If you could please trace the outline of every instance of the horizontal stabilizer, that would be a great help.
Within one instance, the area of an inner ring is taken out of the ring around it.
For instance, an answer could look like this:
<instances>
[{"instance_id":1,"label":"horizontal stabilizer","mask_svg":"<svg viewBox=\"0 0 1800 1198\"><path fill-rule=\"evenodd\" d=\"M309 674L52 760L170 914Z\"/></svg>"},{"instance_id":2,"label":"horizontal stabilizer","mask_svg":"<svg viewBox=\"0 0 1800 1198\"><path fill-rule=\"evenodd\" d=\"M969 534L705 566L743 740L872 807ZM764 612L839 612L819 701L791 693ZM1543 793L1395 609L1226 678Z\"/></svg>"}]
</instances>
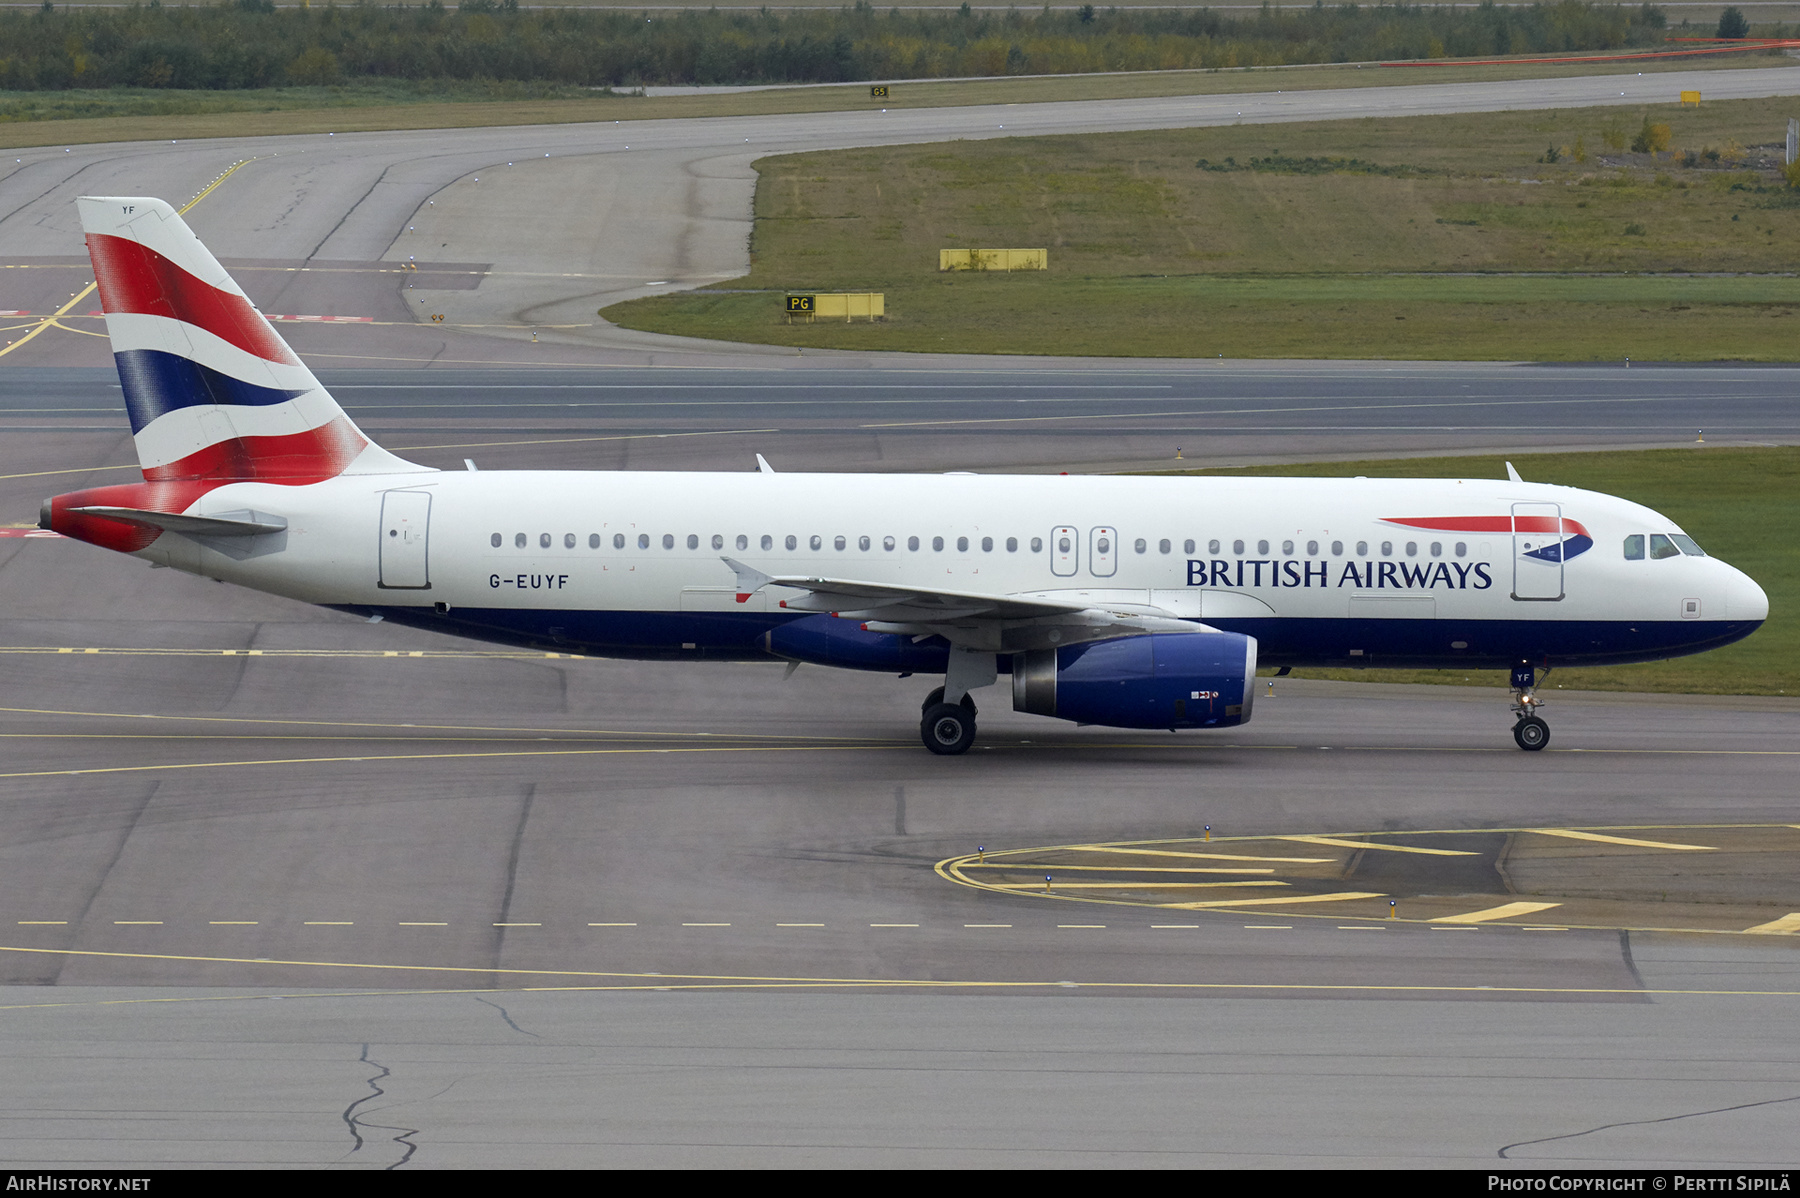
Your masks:
<instances>
[{"instance_id":1,"label":"horizontal stabilizer","mask_svg":"<svg viewBox=\"0 0 1800 1198\"><path fill-rule=\"evenodd\" d=\"M284 531L289 525L285 517L252 511L236 511L209 516L198 516L121 507L88 506L70 509L77 513L197 537L248 537Z\"/></svg>"}]
</instances>

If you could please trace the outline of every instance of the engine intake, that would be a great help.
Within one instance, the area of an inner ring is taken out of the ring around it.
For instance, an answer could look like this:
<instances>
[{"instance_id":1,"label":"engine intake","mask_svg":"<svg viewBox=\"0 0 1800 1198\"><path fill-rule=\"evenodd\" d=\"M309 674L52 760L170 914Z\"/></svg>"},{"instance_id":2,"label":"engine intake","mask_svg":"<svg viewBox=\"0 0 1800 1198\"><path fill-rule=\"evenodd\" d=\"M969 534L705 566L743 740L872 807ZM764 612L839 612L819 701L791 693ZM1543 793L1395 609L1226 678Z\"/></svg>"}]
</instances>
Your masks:
<instances>
[{"instance_id":1,"label":"engine intake","mask_svg":"<svg viewBox=\"0 0 1800 1198\"><path fill-rule=\"evenodd\" d=\"M1251 719L1257 654L1257 640L1242 634L1219 632L1149 634L1014 654L1012 672L1015 710L1088 724L1128 728L1224 728L1246 723Z\"/></svg>"}]
</instances>

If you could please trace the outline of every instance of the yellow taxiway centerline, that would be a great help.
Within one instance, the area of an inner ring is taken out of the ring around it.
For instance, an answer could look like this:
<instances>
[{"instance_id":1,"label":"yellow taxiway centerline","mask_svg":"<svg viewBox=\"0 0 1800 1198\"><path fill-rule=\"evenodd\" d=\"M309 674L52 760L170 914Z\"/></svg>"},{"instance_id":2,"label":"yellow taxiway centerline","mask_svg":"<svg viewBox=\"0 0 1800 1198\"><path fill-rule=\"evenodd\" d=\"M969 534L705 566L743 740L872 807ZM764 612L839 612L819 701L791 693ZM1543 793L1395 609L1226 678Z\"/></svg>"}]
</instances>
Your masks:
<instances>
[{"instance_id":1,"label":"yellow taxiway centerline","mask_svg":"<svg viewBox=\"0 0 1800 1198\"><path fill-rule=\"evenodd\" d=\"M1442 856L1479 856L1479 853L1471 851L1438 849L1368 842L1313 835L1287 835L1269 838L1347 848L1364 849Z\"/></svg>"},{"instance_id":2,"label":"yellow taxiway centerline","mask_svg":"<svg viewBox=\"0 0 1800 1198\"><path fill-rule=\"evenodd\" d=\"M1796 990L1654 989L1639 987L1557 987L1356 983L1072 982L1067 980L1013 981L970 979L780 977L632 973L612 971L391 964L364 962L281 960L0 946L0 952L129 960L430 973L457 973L496 977L551 977L619 979L612 985L518 986L516 990L539 992L568 990L869 988L1038 990L1072 985L1097 989L1184 992L1443 993L1484 995L1513 994L1558 995L1800 997ZM50 1002L0 1006L0 1010L80 1006L135 1005L162 1002L215 1001L266 996L214 996ZM332 997L474 992L461 987L454 990L394 990L337 995Z\"/></svg>"},{"instance_id":3,"label":"yellow taxiway centerline","mask_svg":"<svg viewBox=\"0 0 1800 1198\"><path fill-rule=\"evenodd\" d=\"M1214 853L1183 852L1097 844L1060 846L1058 851L1113 853L1131 855L1213 860L1264 862L1291 864L1323 864L1332 862L1334 858L1300 857L1279 857Z\"/></svg>"},{"instance_id":4,"label":"yellow taxiway centerline","mask_svg":"<svg viewBox=\"0 0 1800 1198\"><path fill-rule=\"evenodd\" d=\"M1287 882L1264 880L1220 882L1139 882L1123 881L1101 882L1069 882L1052 884L1055 890L1099 889L1116 890L1270 887L1285 887L1291 885ZM996 882L986 884L992 889L1003 890L1045 889L1045 883L1040 880L1031 882L1009 883Z\"/></svg>"},{"instance_id":5,"label":"yellow taxiway centerline","mask_svg":"<svg viewBox=\"0 0 1800 1198\"><path fill-rule=\"evenodd\" d=\"M1758 934L1787 934L1800 933L1800 913L1790 913L1778 919L1743 930L1747 933Z\"/></svg>"},{"instance_id":6,"label":"yellow taxiway centerline","mask_svg":"<svg viewBox=\"0 0 1800 1198\"><path fill-rule=\"evenodd\" d=\"M1650 848L1675 851L1717 851L1716 847L1628 838L1568 829L1550 828L1536 828L1527 830L1541 835L1633 847Z\"/></svg>"},{"instance_id":7,"label":"yellow taxiway centerline","mask_svg":"<svg viewBox=\"0 0 1800 1198\"><path fill-rule=\"evenodd\" d=\"M94 775L271 766L376 763L427 760L466 760L490 758L527 758L611 755L637 755L746 752L753 753L837 751L910 747L911 742L896 742L888 744L867 743L851 745L697 746L615 747L573 750L560 750L340 756L282 759L263 759L38 770L0 773L0 779L13 779Z\"/></svg>"},{"instance_id":8,"label":"yellow taxiway centerline","mask_svg":"<svg viewBox=\"0 0 1800 1198\"><path fill-rule=\"evenodd\" d=\"M72 332L84 332L85 330L72 329L59 323L60 318L65 316L82 300L95 291L96 283L91 281L52 315L45 318L23 337L8 346L0 347L0 358L24 346L48 328L56 327ZM230 167L178 211L178 215L184 215L240 168L255 159L239 160ZM92 334L99 337L106 334Z\"/></svg>"},{"instance_id":9,"label":"yellow taxiway centerline","mask_svg":"<svg viewBox=\"0 0 1800 1198\"><path fill-rule=\"evenodd\" d=\"M1559 902L1535 902L1521 901L1451 916L1434 918L1428 921L1433 924L1474 924L1527 915L1561 906Z\"/></svg>"},{"instance_id":10,"label":"yellow taxiway centerline","mask_svg":"<svg viewBox=\"0 0 1800 1198\"><path fill-rule=\"evenodd\" d=\"M983 862L963 862L958 868L967 869L981 869L1042 870L1057 872L1073 871L1141 874L1150 873L1248 875L1267 875L1276 872L1272 868L1216 867L1098 866L1090 866L1045 862L993 861Z\"/></svg>"},{"instance_id":11,"label":"yellow taxiway centerline","mask_svg":"<svg viewBox=\"0 0 1800 1198\"><path fill-rule=\"evenodd\" d=\"M1287 905L1302 903L1315 903L1349 901L1386 897L1380 892L1340 892L1314 895L1293 895L1256 899L1204 901L1200 902L1161 904L1168 909L1196 910L1212 908L1231 909L1247 906Z\"/></svg>"}]
</instances>

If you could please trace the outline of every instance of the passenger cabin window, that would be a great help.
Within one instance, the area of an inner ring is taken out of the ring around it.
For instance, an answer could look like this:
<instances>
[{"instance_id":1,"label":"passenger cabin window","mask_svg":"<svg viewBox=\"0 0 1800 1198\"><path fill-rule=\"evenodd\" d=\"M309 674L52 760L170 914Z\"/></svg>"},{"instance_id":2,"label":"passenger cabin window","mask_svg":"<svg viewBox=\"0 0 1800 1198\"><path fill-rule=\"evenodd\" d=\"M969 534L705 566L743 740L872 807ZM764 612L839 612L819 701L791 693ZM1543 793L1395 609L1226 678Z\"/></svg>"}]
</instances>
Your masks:
<instances>
[{"instance_id":1,"label":"passenger cabin window","mask_svg":"<svg viewBox=\"0 0 1800 1198\"><path fill-rule=\"evenodd\" d=\"M772 549L774 544L773 537L768 534L763 534L760 539L760 548L766 551Z\"/></svg>"},{"instance_id":2,"label":"passenger cabin window","mask_svg":"<svg viewBox=\"0 0 1800 1198\"><path fill-rule=\"evenodd\" d=\"M503 543L503 535L497 532L492 534L490 542L492 547L497 548L501 547Z\"/></svg>"},{"instance_id":3,"label":"passenger cabin window","mask_svg":"<svg viewBox=\"0 0 1800 1198\"><path fill-rule=\"evenodd\" d=\"M1680 556L1681 552L1679 548L1669 536L1662 534L1650 534L1650 556L1652 560L1660 560Z\"/></svg>"},{"instance_id":4,"label":"passenger cabin window","mask_svg":"<svg viewBox=\"0 0 1800 1198\"><path fill-rule=\"evenodd\" d=\"M983 552L992 552L994 544L993 537L983 537L981 543L981 548Z\"/></svg>"},{"instance_id":5,"label":"passenger cabin window","mask_svg":"<svg viewBox=\"0 0 1800 1198\"><path fill-rule=\"evenodd\" d=\"M663 534L662 539L662 547L666 550L672 550L675 546L675 538L673 534Z\"/></svg>"},{"instance_id":6,"label":"passenger cabin window","mask_svg":"<svg viewBox=\"0 0 1800 1198\"><path fill-rule=\"evenodd\" d=\"M1006 551L1010 553L1016 552L1018 548L1018 541L1016 537L1007 537L1005 545Z\"/></svg>"},{"instance_id":7,"label":"passenger cabin window","mask_svg":"<svg viewBox=\"0 0 1800 1198\"><path fill-rule=\"evenodd\" d=\"M724 546L724 539L722 535L718 534L713 534L710 543L713 550L722 550Z\"/></svg>"},{"instance_id":8,"label":"passenger cabin window","mask_svg":"<svg viewBox=\"0 0 1800 1198\"><path fill-rule=\"evenodd\" d=\"M942 552L945 543L943 537L939 536L934 536L931 542L933 551Z\"/></svg>"},{"instance_id":9,"label":"passenger cabin window","mask_svg":"<svg viewBox=\"0 0 1800 1198\"><path fill-rule=\"evenodd\" d=\"M1035 537L1030 540L1030 551L1034 553L1042 552L1042 538Z\"/></svg>"},{"instance_id":10,"label":"passenger cabin window","mask_svg":"<svg viewBox=\"0 0 1800 1198\"><path fill-rule=\"evenodd\" d=\"M616 549L624 549L626 542L625 534L620 533L616 533L613 538L613 547Z\"/></svg>"},{"instance_id":11,"label":"passenger cabin window","mask_svg":"<svg viewBox=\"0 0 1800 1198\"><path fill-rule=\"evenodd\" d=\"M1355 551L1357 556L1362 557L1368 555L1368 542L1360 541L1356 543Z\"/></svg>"},{"instance_id":12,"label":"passenger cabin window","mask_svg":"<svg viewBox=\"0 0 1800 1198\"><path fill-rule=\"evenodd\" d=\"M738 534L735 539L735 547L739 550L747 550L749 546L749 540L747 535L743 534Z\"/></svg>"},{"instance_id":13,"label":"passenger cabin window","mask_svg":"<svg viewBox=\"0 0 1800 1198\"><path fill-rule=\"evenodd\" d=\"M871 547L871 538L865 535L858 538L858 548L862 551L868 551Z\"/></svg>"},{"instance_id":14,"label":"passenger cabin window","mask_svg":"<svg viewBox=\"0 0 1800 1198\"><path fill-rule=\"evenodd\" d=\"M1246 544L1241 540L1234 540L1232 544L1233 546L1232 551L1234 555L1243 555Z\"/></svg>"},{"instance_id":15,"label":"passenger cabin window","mask_svg":"<svg viewBox=\"0 0 1800 1198\"><path fill-rule=\"evenodd\" d=\"M1208 542L1208 553L1216 555L1221 552L1221 542L1215 539Z\"/></svg>"},{"instance_id":16,"label":"passenger cabin window","mask_svg":"<svg viewBox=\"0 0 1800 1198\"><path fill-rule=\"evenodd\" d=\"M918 551L920 547L920 539L916 536L909 536L907 543L907 547L909 551Z\"/></svg>"},{"instance_id":17,"label":"passenger cabin window","mask_svg":"<svg viewBox=\"0 0 1800 1198\"><path fill-rule=\"evenodd\" d=\"M650 548L650 539L649 534L639 534L637 541L637 547L641 550Z\"/></svg>"},{"instance_id":18,"label":"passenger cabin window","mask_svg":"<svg viewBox=\"0 0 1800 1198\"><path fill-rule=\"evenodd\" d=\"M688 534L686 538L686 547L690 550L697 550L699 547L699 538L697 534Z\"/></svg>"},{"instance_id":19,"label":"passenger cabin window","mask_svg":"<svg viewBox=\"0 0 1800 1198\"><path fill-rule=\"evenodd\" d=\"M1169 539L1161 539L1158 543L1158 549L1161 554L1169 554L1172 550L1172 545Z\"/></svg>"},{"instance_id":20,"label":"passenger cabin window","mask_svg":"<svg viewBox=\"0 0 1800 1198\"><path fill-rule=\"evenodd\" d=\"M1147 541L1143 538L1137 538L1134 542L1134 551L1139 554L1144 554L1147 550Z\"/></svg>"},{"instance_id":21,"label":"passenger cabin window","mask_svg":"<svg viewBox=\"0 0 1800 1198\"><path fill-rule=\"evenodd\" d=\"M1341 541L1333 541L1331 544L1331 552L1333 556L1342 556L1344 551L1344 543Z\"/></svg>"},{"instance_id":22,"label":"passenger cabin window","mask_svg":"<svg viewBox=\"0 0 1800 1198\"><path fill-rule=\"evenodd\" d=\"M1269 542L1265 540L1259 540L1257 543L1257 551L1259 555L1267 556L1269 550Z\"/></svg>"},{"instance_id":23,"label":"passenger cabin window","mask_svg":"<svg viewBox=\"0 0 1800 1198\"><path fill-rule=\"evenodd\" d=\"M1466 556L1467 550L1467 545L1463 542L1457 542L1454 546L1454 552L1456 557L1460 558Z\"/></svg>"},{"instance_id":24,"label":"passenger cabin window","mask_svg":"<svg viewBox=\"0 0 1800 1198\"><path fill-rule=\"evenodd\" d=\"M1282 544L1282 552L1284 556L1293 556L1295 544L1292 540L1285 540Z\"/></svg>"},{"instance_id":25,"label":"passenger cabin window","mask_svg":"<svg viewBox=\"0 0 1800 1198\"><path fill-rule=\"evenodd\" d=\"M1641 534L1634 534L1624 538L1623 549L1624 559L1630 561L1640 561L1645 559L1645 536Z\"/></svg>"},{"instance_id":26,"label":"passenger cabin window","mask_svg":"<svg viewBox=\"0 0 1800 1198\"><path fill-rule=\"evenodd\" d=\"M967 537L958 537L956 543L956 548L958 552L967 552L969 547L969 541Z\"/></svg>"},{"instance_id":27,"label":"passenger cabin window","mask_svg":"<svg viewBox=\"0 0 1800 1198\"><path fill-rule=\"evenodd\" d=\"M577 540L576 535L572 533L566 533L563 539L565 548L572 549L576 546Z\"/></svg>"},{"instance_id":28,"label":"passenger cabin window","mask_svg":"<svg viewBox=\"0 0 1800 1198\"><path fill-rule=\"evenodd\" d=\"M527 535L521 532L516 534L514 539L515 543L515 547L521 549L527 547Z\"/></svg>"},{"instance_id":29,"label":"passenger cabin window","mask_svg":"<svg viewBox=\"0 0 1800 1198\"><path fill-rule=\"evenodd\" d=\"M885 551L893 551L896 547L896 540L892 535L883 537L882 546Z\"/></svg>"},{"instance_id":30,"label":"passenger cabin window","mask_svg":"<svg viewBox=\"0 0 1800 1198\"><path fill-rule=\"evenodd\" d=\"M1196 551L1196 542L1191 539L1183 541L1183 553L1190 555Z\"/></svg>"},{"instance_id":31,"label":"passenger cabin window","mask_svg":"<svg viewBox=\"0 0 1800 1198\"><path fill-rule=\"evenodd\" d=\"M796 535L787 535L784 542L785 548L791 551L796 549L798 544Z\"/></svg>"}]
</instances>

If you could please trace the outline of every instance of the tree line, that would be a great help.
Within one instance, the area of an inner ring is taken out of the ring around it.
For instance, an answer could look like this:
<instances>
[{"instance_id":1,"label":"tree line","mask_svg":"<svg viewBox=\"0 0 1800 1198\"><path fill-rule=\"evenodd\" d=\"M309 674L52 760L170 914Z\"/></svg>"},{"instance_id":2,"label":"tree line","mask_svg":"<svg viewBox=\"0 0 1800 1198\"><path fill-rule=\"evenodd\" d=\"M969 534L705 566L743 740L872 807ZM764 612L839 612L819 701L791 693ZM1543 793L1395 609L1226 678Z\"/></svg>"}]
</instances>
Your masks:
<instances>
[{"instance_id":1,"label":"tree line","mask_svg":"<svg viewBox=\"0 0 1800 1198\"><path fill-rule=\"evenodd\" d=\"M587 9L519 10L516 0L466 0L453 10L436 0L420 5L362 3L279 9L267 0L237 0L213 6L165 6L153 0L126 8L54 8L0 13L0 89L140 88L235 89L334 84L369 79L530 81L585 86L813 82L1249 66L1616 50L1659 44L1667 21L1661 9L1567 0L1521 7L1340 4L1242 11L1094 9L990 12L877 10L865 1L837 11L629 13Z\"/></svg>"}]
</instances>

